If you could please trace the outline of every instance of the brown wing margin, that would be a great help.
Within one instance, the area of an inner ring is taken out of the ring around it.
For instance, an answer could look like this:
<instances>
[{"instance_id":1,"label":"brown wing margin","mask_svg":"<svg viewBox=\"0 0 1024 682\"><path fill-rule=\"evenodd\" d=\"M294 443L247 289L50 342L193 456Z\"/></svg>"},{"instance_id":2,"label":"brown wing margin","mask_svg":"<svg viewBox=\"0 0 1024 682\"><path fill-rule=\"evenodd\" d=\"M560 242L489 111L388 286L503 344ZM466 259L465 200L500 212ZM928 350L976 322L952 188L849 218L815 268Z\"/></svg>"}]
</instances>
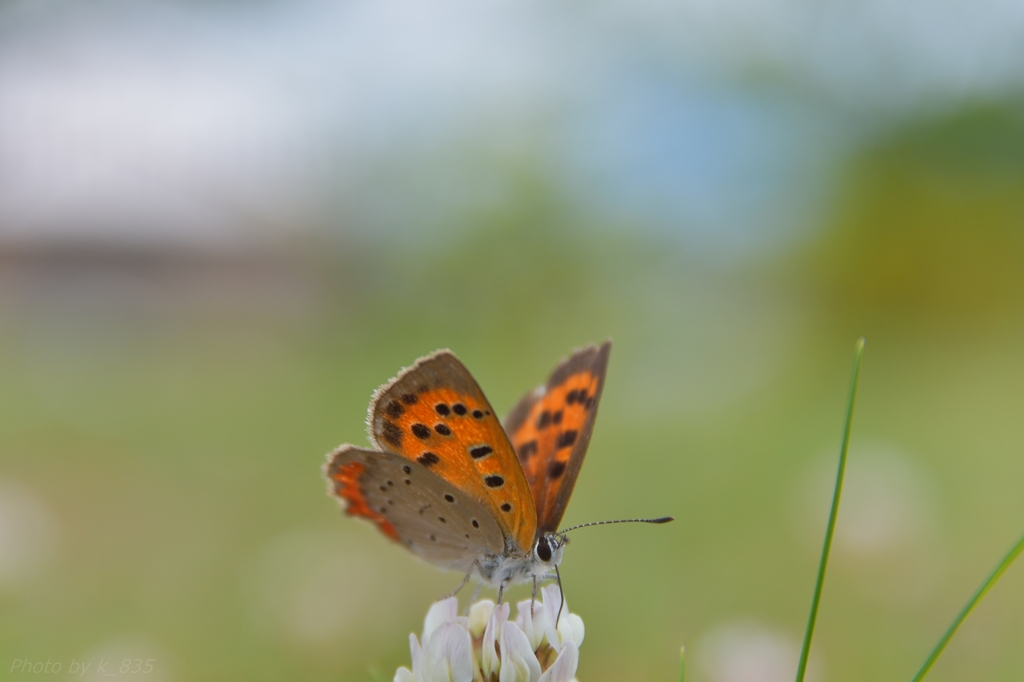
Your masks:
<instances>
[{"instance_id":1,"label":"brown wing margin","mask_svg":"<svg viewBox=\"0 0 1024 682\"><path fill-rule=\"evenodd\" d=\"M546 384L528 393L519 401L506 418L505 429L521 463L536 504L539 532L555 531L564 514L584 460L591 436L603 387L611 343L607 341L599 346L590 346L576 351L554 369Z\"/></svg>"}]
</instances>

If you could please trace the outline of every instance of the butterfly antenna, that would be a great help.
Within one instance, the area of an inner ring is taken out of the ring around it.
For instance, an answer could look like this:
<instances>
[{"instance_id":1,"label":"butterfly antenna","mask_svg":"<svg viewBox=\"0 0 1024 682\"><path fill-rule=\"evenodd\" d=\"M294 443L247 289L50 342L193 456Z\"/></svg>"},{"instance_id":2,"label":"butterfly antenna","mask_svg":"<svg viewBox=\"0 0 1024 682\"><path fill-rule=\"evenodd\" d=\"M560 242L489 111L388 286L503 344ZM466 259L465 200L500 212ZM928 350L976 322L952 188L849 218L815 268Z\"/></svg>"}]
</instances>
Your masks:
<instances>
[{"instance_id":1,"label":"butterfly antenna","mask_svg":"<svg viewBox=\"0 0 1024 682\"><path fill-rule=\"evenodd\" d=\"M577 525L557 532L560 535L583 527L625 523L641 523L662 524L674 521L674 517L670 516L650 519L632 519L610 520L586 523Z\"/></svg>"}]
</instances>

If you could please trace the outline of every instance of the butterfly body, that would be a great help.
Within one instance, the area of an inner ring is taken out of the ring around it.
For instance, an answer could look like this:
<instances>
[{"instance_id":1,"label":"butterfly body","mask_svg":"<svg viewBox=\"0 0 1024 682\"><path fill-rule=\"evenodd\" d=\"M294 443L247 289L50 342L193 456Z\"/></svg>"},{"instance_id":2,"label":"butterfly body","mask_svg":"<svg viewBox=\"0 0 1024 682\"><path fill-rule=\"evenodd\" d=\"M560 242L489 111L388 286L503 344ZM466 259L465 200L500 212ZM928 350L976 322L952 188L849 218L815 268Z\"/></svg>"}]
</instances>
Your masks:
<instances>
[{"instance_id":1,"label":"butterfly body","mask_svg":"<svg viewBox=\"0 0 1024 682\"><path fill-rule=\"evenodd\" d=\"M477 563L478 574L482 582L496 588L523 583L550 575L561 562L564 542L560 544L558 552L554 554L546 561L540 558L538 551L539 542L527 553L517 553L513 552L482 557Z\"/></svg>"},{"instance_id":2,"label":"butterfly body","mask_svg":"<svg viewBox=\"0 0 1024 682\"><path fill-rule=\"evenodd\" d=\"M380 449L374 450L344 444L329 455L325 471L330 491L343 502L346 513L373 522L383 534L440 568L460 571L502 591L506 586L544 578L560 564L567 539L556 532L585 456L602 388L611 343L578 350L554 370L546 385L526 394L510 413L503 428L471 374L450 351L440 351L419 360L375 392L368 418L370 440Z\"/></svg>"}]
</instances>

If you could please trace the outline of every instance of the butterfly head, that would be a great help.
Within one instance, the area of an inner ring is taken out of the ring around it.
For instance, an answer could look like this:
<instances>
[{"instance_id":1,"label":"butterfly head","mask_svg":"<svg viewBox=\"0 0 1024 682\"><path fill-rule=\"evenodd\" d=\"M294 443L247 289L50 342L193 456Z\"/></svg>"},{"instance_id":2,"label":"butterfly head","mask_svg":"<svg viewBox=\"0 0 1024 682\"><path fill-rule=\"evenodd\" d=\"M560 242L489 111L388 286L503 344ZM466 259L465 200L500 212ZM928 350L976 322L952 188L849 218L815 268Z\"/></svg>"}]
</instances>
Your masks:
<instances>
[{"instance_id":1,"label":"butterfly head","mask_svg":"<svg viewBox=\"0 0 1024 682\"><path fill-rule=\"evenodd\" d=\"M538 540L534 549L534 554L537 561L553 568L561 563L565 547L568 543L568 537L552 532L546 532Z\"/></svg>"}]
</instances>

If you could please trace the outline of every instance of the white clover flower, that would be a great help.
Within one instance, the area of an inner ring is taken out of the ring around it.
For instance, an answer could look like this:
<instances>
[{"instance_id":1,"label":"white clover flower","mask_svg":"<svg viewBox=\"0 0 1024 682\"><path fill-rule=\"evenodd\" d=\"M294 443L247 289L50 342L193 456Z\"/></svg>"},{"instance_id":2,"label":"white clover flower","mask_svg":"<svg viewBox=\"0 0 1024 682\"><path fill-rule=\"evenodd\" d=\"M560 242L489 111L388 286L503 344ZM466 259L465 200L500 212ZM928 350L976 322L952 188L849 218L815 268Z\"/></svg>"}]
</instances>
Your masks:
<instances>
[{"instance_id":1,"label":"white clover flower","mask_svg":"<svg viewBox=\"0 0 1024 682\"><path fill-rule=\"evenodd\" d=\"M412 670L402 667L395 673L394 682L574 682L579 660L579 648L584 636L583 621L562 604L559 589L554 585L543 588L542 599L532 604L530 600L519 602L516 620L509 621L510 608L508 604L495 605L491 600L481 600L471 606L468 618L457 616L458 603L454 596L431 605L425 620L421 643L414 633L410 635Z\"/></svg>"}]
</instances>

